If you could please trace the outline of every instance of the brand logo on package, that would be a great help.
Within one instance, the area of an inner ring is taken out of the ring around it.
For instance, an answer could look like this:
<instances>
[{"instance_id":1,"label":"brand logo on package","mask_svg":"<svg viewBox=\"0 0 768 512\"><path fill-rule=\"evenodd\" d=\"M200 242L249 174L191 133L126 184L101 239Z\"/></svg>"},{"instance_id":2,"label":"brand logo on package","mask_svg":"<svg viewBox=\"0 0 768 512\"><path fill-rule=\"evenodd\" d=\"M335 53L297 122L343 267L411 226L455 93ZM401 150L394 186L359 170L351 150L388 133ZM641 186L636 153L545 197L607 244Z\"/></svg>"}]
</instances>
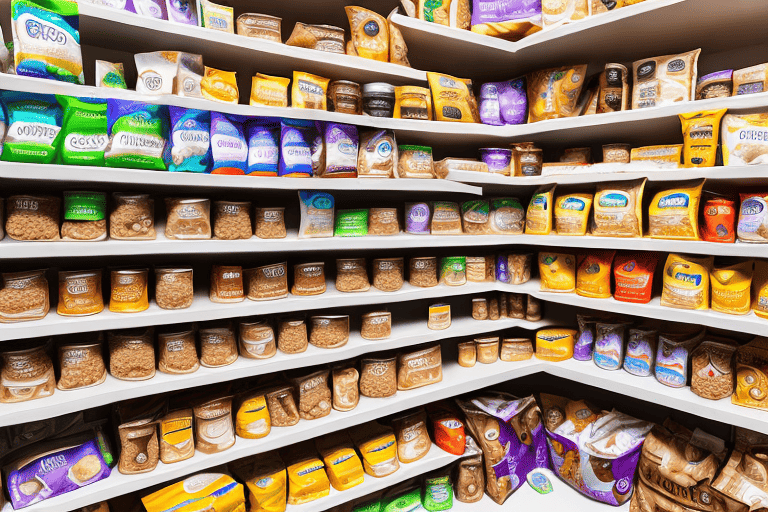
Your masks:
<instances>
[{"instance_id":1,"label":"brand logo on package","mask_svg":"<svg viewBox=\"0 0 768 512\"><path fill-rule=\"evenodd\" d=\"M675 193L663 197L659 200L658 207L661 208L684 208L688 207L689 203L689 195L682 193Z\"/></svg>"},{"instance_id":2,"label":"brand logo on package","mask_svg":"<svg viewBox=\"0 0 768 512\"><path fill-rule=\"evenodd\" d=\"M67 36L65 32L52 25L45 24L38 20L34 19L29 19L25 21L25 26L27 33L31 38L38 39L60 45L67 45Z\"/></svg>"}]
</instances>

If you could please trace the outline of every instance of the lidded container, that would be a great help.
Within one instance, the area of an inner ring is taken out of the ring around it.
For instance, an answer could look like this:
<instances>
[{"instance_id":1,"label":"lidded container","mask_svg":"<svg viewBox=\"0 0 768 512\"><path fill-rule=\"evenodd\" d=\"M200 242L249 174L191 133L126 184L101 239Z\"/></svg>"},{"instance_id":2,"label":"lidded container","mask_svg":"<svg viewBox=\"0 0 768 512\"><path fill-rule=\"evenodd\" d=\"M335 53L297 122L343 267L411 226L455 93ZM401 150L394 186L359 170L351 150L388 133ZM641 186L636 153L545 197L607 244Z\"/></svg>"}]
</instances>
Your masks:
<instances>
[{"instance_id":1,"label":"lidded container","mask_svg":"<svg viewBox=\"0 0 768 512\"><path fill-rule=\"evenodd\" d=\"M87 271L59 271L59 299L57 307L57 314L64 316L84 316L99 313L105 308L102 293L102 271L99 269Z\"/></svg>"},{"instance_id":2,"label":"lidded container","mask_svg":"<svg viewBox=\"0 0 768 512\"><path fill-rule=\"evenodd\" d=\"M189 308L192 304L194 299L193 274L193 267L162 267L155 269L156 282L155 287L155 301L160 308L172 310Z\"/></svg>"},{"instance_id":3,"label":"lidded container","mask_svg":"<svg viewBox=\"0 0 768 512\"><path fill-rule=\"evenodd\" d=\"M338 80L330 83L328 90L328 100L329 98L328 110L343 113L357 115L362 114L362 98L360 85L354 82L343 80Z\"/></svg>"},{"instance_id":4,"label":"lidded container","mask_svg":"<svg viewBox=\"0 0 768 512\"><path fill-rule=\"evenodd\" d=\"M50 307L49 288L45 269L25 272L7 273L2 273L2 288L0 288L0 323L7 323L43 319L47 314Z\"/></svg>"},{"instance_id":5,"label":"lidded container","mask_svg":"<svg viewBox=\"0 0 768 512\"><path fill-rule=\"evenodd\" d=\"M33 347L19 350L9 350L0 354L2 365L0 369L0 403L16 403L50 396L55 392L56 384L53 364L46 351L48 340L32 341ZM25 346L29 346L31 340L25 340Z\"/></svg>"},{"instance_id":6,"label":"lidded container","mask_svg":"<svg viewBox=\"0 0 768 512\"><path fill-rule=\"evenodd\" d=\"M362 108L365 115L376 117L383 117L392 118L394 113L395 103L395 86L385 83L375 82L362 85Z\"/></svg>"},{"instance_id":7,"label":"lidded container","mask_svg":"<svg viewBox=\"0 0 768 512\"><path fill-rule=\"evenodd\" d=\"M272 357L276 354L277 348L274 330L267 320L258 320L260 321L246 322L241 323L239 327L239 342L240 352L243 357L254 359L267 359Z\"/></svg>"},{"instance_id":8,"label":"lidded container","mask_svg":"<svg viewBox=\"0 0 768 512\"><path fill-rule=\"evenodd\" d=\"M128 313L134 313L143 311L149 308L148 291L148 269L122 269L122 270L111 270L111 285L109 310L113 312Z\"/></svg>"},{"instance_id":9,"label":"lidded container","mask_svg":"<svg viewBox=\"0 0 768 512\"><path fill-rule=\"evenodd\" d=\"M103 338L100 332L93 336L76 335L79 341L73 341L74 336L69 337L58 345L58 358L60 370L60 376L57 386L60 390L80 389L100 384L105 381L107 372L103 356Z\"/></svg>"},{"instance_id":10,"label":"lidded container","mask_svg":"<svg viewBox=\"0 0 768 512\"><path fill-rule=\"evenodd\" d=\"M110 375L120 380L134 381L151 379L156 374L155 366L154 331L152 327L139 329L117 331L108 333Z\"/></svg>"},{"instance_id":11,"label":"lidded container","mask_svg":"<svg viewBox=\"0 0 768 512\"><path fill-rule=\"evenodd\" d=\"M173 326L166 331L158 334L158 343L159 355L158 368L162 373L177 374L186 374L195 372L200 366L197 353L194 328L190 325L182 325L180 326Z\"/></svg>"}]
</instances>

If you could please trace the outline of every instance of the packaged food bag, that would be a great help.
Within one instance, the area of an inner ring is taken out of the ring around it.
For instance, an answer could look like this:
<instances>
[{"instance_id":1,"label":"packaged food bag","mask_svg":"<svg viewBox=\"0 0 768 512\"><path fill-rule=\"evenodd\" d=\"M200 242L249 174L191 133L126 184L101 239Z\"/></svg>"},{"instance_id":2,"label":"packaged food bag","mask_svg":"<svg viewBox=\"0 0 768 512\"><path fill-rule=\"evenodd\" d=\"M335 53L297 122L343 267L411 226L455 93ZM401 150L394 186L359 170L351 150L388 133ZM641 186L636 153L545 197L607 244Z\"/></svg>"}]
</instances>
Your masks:
<instances>
[{"instance_id":1,"label":"packaged food bag","mask_svg":"<svg viewBox=\"0 0 768 512\"><path fill-rule=\"evenodd\" d=\"M695 96L698 60L701 50L697 49L683 54L662 56L649 59L639 60L633 63L633 75L632 110L652 107L669 105L676 102L691 101Z\"/></svg>"},{"instance_id":2,"label":"packaged food bag","mask_svg":"<svg viewBox=\"0 0 768 512\"><path fill-rule=\"evenodd\" d=\"M117 167L161 170L165 170L165 152L167 148L168 126L168 111L166 106L118 99L107 99L107 109L108 131L110 139L105 151L105 162L108 167Z\"/></svg>"},{"instance_id":3,"label":"packaged food bag","mask_svg":"<svg viewBox=\"0 0 768 512\"><path fill-rule=\"evenodd\" d=\"M482 85L480 93L480 117L483 124L494 125L498 126L523 124L527 121L528 109L528 102L526 92L526 84L525 77L499 82L489 82Z\"/></svg>"},{"instance_id":4,"label":"packaged food bag","mask_svg":"<svg viewBox=\"0 0 768 512\"><path fill-rule=\"evenodd\" d=\"M541 393L541 400L552 469L561 479L586 496L611 505L618 506L624 504L632 494L634 477L645 437L654 425L650 422L642 421L616 411L601 411L585 401L573 401L562 397Z\"/></svg>"},{"instance_id":5,"label":"packaged food bag","mask_svg":"<svg viewBox=\"0 0 768 512\"><path fill-rule=\"evenodd\" d=\"M590 0L542 0L543 22L545 27L549 29L574 21L582 19L592 14L591 9Z\"/></svg>"},{"instance_id":6,"label":"packaged food bag","mask_svg":"<svg viewBox=\"0 0 768 512\"><path fill-rule=\"evenodd\" d=\"M389 44L390 38L387 20L382 16L370 10L354 6L346 6L345 10L350 24L351 38L357 55L361 57L385 62L389 62Z\"/></svg>"},{"instance_id":7,"label":"packaged food bag","mask_svg":"<svg viewBox=\"0 0 768 512\"><path fill-rule=\"evenodd\" d=\"M307 238L332 237L334 232L334 208L335 202L333 196L325 192L315 191L299 191L301 218L298 238Z\"/></svg>"},{"instance_id":8,"label":"packaged food bag","mask_svg":"<svg viewBox=\"0 0 768 512\"><path fill-rule=\"evenodd\" d=\"M244 123L248 119L244 116L224 114L211 111L210 138L212 157L212 174L244 175L247 171L248 153L248 146L245 136Z\"/></svg>"},{"instance_id":9,"label":"packaged food bag","mask_svg":"<svg viewBox=\"0 0 768 512\"><path fill-rule=\"evenodd\" d=\"M172 131L171 138L171 160L167 169L172 172L183 172L206 173L209 169L212 161L210 138L210 112L196 109L188 109L183 107L169 106Z\"/></svg>"},{"instance_id":10,"label":"packaged food bag","mask_svg":"<svg viewBox=\"0 0 768 512\"><path fill-rule=\"evenodd\" d=\"M555 68L533 72L527 76L527 91L529 111L528 119L529 123L550 119L577 116L580 112L577 105L585 80L587 65Z\"/></svg>"},{"instance_id":11,"label":"packaged food bag","mask_svg":"<svg viewBox=\"0 0 768 512\"><path fill-rule=\"evenodd\" d=\"M768 113L757 113L753 114L728 114L723 117L722 124L722 146L723 162L724 166L755 165L768 163Z\"/></svg>"},{"instance_id":12,"label":"packaged food bag","mask_svg":"<svg viewBox=\"0 0 768 512\"><path fill-rule=\"evenodd\" d=\"M642 237L643 233L642 199L647 178L642 178L637 180L603 184L598 185L594 198L593 207L593 215L591 233L597 236L630 237Z\"/></svg>"},{"instance_id":13,"label":"packaged food bag","mask_svg":"<svg viewBox=\"0 0 768 512\"><path fill-rule=\"evenodd\" d=\"M95 64L95 68L96 80L95 78L96 87L101 87L121 89L128 89L125 80L123 63L113 63L96 59Z\"/></svg>"},{"instance_id":14,"label":"packaged food bag","mask_svg":"<svg viewBox=\"0 0 768 512\"><path fill-rule=\"evenodd\" d=\"M686 240L699 240L698 220L699 216L699 207L704 179L682 184L677 187L661 191L656 194L651 202L649 210L649 236L653 238Z\"/></svg>"},{"instance_id":15,"label":"packaged food bag","mask_svg":"<svg viewBox=\"0 0 768 512\"><path fill-rule=\"evenodd\" d=\"M277 120L268 118L257 118L246 123L246 131L248 142L248 175L257 176L278 176L278 169L280 146L280 125Z\"/></svg>"},{"instance_id":16,"label":"packaged food bag","mask_svg":"<svg viewBox=\"0 0 768 512\"><path fill-rule=\"evenodd\" d=\"M471 27L472 32L513 41L521 39L542 29L542 0L473 0Z\"/></svg>"},{"instance_id":17,"label":"packaged food bag","mask_svg":"<svg viewBox=\"0 0 768 512\"><path fill-rule=\"evenodd\" d=\"M278 172L279 176L298 177L311 177L313 169L312 162L312 145L316 135L314 123L308 120L282 119L281 124L280 153Z\"/></svg>"},{"instance_id":18,"label":"packaged food bag","mask_svg":"<svg viewBox=\"0 0 768 512\"><path fill-rule=\"evenodd\" d=\"M0 95L6 116L5 123L7 127L1 160L6 161L38 163L52 163L60 146L62 122L62 109L53 95L44 95L12 91L0 91Z\"/></svg>"},{"instance_id":19,"label":"packaged food bag","mask_svg":"<svg viewBox=\"0 0 768 512\"><path fill-rule=\"evenodd\" d=\"M165 4L168 20L174 22L187 25L198 26L197 8L197 4L195 0L165 0Z\"/></svg>"},{"instance_id":20,"label":"packaged food bag","mask_svg":"<svg viewBox=\"0 0 768 512\"><path fill-rule=\"evenodd\" d=\"M664 269L662 294L660 302L662 306L685 309L705 310L709 309L710 285L709 279L713 266L714 257L693 257L674 254L669 254Z\"/></svg>"},{"instance_id":21,"label":"packaged food bag","mask_svg":"<svg viewBox=\"0 0 768 512\"><path fill-rule=\"evenodd\" d=\"M173 510L214 510L218 512L245 512L245 499L243 485L238 483L230 476L218 473L201 473L187 478L142 498L142 503L148 512L169 512Z\"/></svg>"},{"instance_id":22,"label":"packaged food bag","mask_svg":"<svg viewBox=\"0 0 768 512\"><path fill-rule=\"evenodd\" d=\"M520 399L504 393L495 393L480 396L470 400L456 400L466 416L466 423L472 436L479 444L483 452L486 471L486 492L492 500L501 505L526 481L527 475L532 469L549 467L546 440L540 410L533 396Z\"/></svg>"},{"instance_id":23,"label":"packaged food bag","mask_svg":"<svg viewBox=\"0 0 768 512\"><path fill-rule=\"evenodd\" d=\"M757 193L744 193L740 194L741 204L737 227L737 233L739 241L754 243L764 243L768 242L768 193L762 192Z\"/></svg>"},{"instance_id":24,"label":"packaged food bag","mask_svg":"<svg viewBox=\"0 0 768 512\"><path fill-rule=\"evenodd\" d=\"M228 466L230 471L240 480L244 482L249 492L249 502L253 511L274 512L284 512L286 507L287 493L287 485L286 466L276 451L245 458L231 462Z\"/></svg>"},{"instance_id":25,"label":"packaged food bag","mask_svg":"<svg viewBox=\"0 0 768 512\"><path fill-rule=\"evenodd\" d=\"M79 11L77 2L73 0L12 0L11 5L11 18L14 50L15 70L17 75L58 80L71 83L84 84L84 80L79 29Z\"/></svg>"},{"instance_id":26,"label":"packaged food bag","mask_svg":"<svg viewBox=\"0 0 768 512\"><path fill-rule=\"evenodd\" d=\"M69 165L83 165L104 166L104 152L109 140L108 134L107 111L107 100L84 98L78 98L67 96L57 96L57 100L62 107L64 114L62 127L63 135L63 140L58 156L61 163Z\"/></svg>"},{"instance_id":27,"label":"packaged food bag","mask_svg":"<svg viewBox=\"0 0 768 512\"><path fill-rule=\"evenodd\" d=\"M431 92L435 115L435 120L440 121L465 122L469 123L480 122L479 110L472 89L471 81L467 81L450 76L437 73L428 72L427 76Z\"/></svg>"},{"instance_id":28,"label":"packaged food bag","mask_svg":"<svg viewBox=\"0 0 768 512\"><path fill-rule=\"evenodd\" d=\"M716 166L718 144L720 136L721 119L728 109L714 110L679 114L685 143L683 153L684 167L712 167Z\"/></svg>"},{"instance_id":29,"label":"packaged food bag","mask_svg":"<svg viewBox=\"0 0 768 512\"><path fill-rule=\"evenodd\" d=\"M357 126L330 122L325 124L324 135L324 143L325 163L319 176L329 178L357 178L358 140Z\"/></svg>"}]
</instances>

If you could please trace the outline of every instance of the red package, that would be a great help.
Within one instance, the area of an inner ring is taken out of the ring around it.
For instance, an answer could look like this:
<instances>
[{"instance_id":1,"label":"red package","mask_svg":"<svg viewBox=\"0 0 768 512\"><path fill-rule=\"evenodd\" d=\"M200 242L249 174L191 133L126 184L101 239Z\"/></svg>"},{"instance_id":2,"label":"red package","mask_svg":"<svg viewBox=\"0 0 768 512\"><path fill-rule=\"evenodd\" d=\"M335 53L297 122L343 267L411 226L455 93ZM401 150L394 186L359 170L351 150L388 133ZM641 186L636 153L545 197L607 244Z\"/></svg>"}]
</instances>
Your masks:
<instances>
[{"instance_id":1,"label":"red package","mask_svg":"<svg viewBox=\"0 0 768 512\"><path fill-rule=\"evenodd\" d=\"M445 451L455 455L463 455L465 450L466 441L464 425L457 415L448 414L446 415L441 415L433 419L433 425L435 444Z\"/></svg>"},{"instance_id":2,"label":"red package","mask_svg":"<svg viewBox=\"0 0 768 512\"><path fill-rule=\"evenodd\" d=\"M637 303L647 303L651 301L653 278L659 258L657 253L638 253L625 253L617 255L614 261L614 267L615 289L614 298L619 301Z\"/></svg>"},{"instance_id":3,"label":"red package","mask_svg":"<svg viewBox=\"0 0 768 512\"><path fill-rule=\"evenodd\" d=\"M702 239L706 241L724 243L734 243L736 238L735 222L736 218L736 205L735 201L725 198L719 197L709 197L703 204L703 222L700 230Z\"/></svg>"}]
</instances>

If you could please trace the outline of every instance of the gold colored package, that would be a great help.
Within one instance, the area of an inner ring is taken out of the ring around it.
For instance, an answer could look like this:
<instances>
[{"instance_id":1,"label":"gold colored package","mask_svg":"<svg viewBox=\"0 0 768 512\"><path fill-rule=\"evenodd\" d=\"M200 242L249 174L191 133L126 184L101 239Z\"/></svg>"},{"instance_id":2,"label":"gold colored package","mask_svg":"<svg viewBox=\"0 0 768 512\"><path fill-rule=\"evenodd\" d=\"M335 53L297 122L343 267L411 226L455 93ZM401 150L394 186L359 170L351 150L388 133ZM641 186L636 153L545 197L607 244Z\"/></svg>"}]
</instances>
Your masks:
<instances>
[{"instance_id":1,"label":"gold colored package","mask_svg":"<svg viewBox=\"0 0 768 512\"><path fill-rule=\"evenodd\" d=\"M541 280L540 287L541 291L570 293L575 291L576 287L576 256L568 254L545 252L540 252L538 257L539 265L539 271Z\"/></svg>"},{"instance_id":2,"label":"gold colored package","mask_svg":"<svg viewBox=\"0 0 768 512\"><path fill-rule=\"evenodd\" d=\"M768 91L768 64L761 64L747 68L733 71L733 96L759 93Z\"/></svg>"},{"instance_id":3,"label":"gold colored package","mask_svg":"<svg viewBox=\"0 0 768 512\"><path fill-rule=\"evenodd\" d=\"M724 166L756 165L768 163L768 113L757 113L753 114L728 114L724 116L722 123L722 146L723 162Z\"/></svg>"},{"instance_id":4,"label":"gold colored package","mask_svg":"<svg viewBox=\"0 0 768 512\"><path fill-rule=\"evenodd\" d=\"M598 184L593 203L594 210L591 234L598 236L625 237L643 237L642 214L642 201L644 189L647 179L643 178L637 180L614 183Z\"/></svg>"},{"instance_id":5,"label":"gold colored package","mask_svg":"<svg viewBox=\"0 0 768 512\"><path fill-rule=\"evenodd\" d=\"M683 148L682 144L676 145L668 145L648 146L633 148L630 154L630 162L646 162L660 168L677 168L681 167L681 159Z\"/></svg>"},{"instance_id":6,"label":"gold colored package","mask_svg":"<svg viewBox=\"0 0 768 512\"><path fill-rule=\"evenodd\" d=\"M292 96L292 107L297 108L301 108L327 110L327 88L330 81L331 80L307 73L294 71L293 75Z\"/></svg>"},{"instance_id":7,"label":"gold colored package","mask_svg":"<svg viewBox=\"0 0 768 512\"><path fill-rule=\"evenodd\" d=\"M211 29L234 34L235 30L234 17L234 12L232 7L216 4L206 0L200 0L200 6L202 13L202 26Z\"/></svg>"},{"instance_id":8,"label":"gold colored package","mask_svg":"<svg viewBox=\"0 0 768 512\"><path fill-rule=\"evenodd\" d=\"M432 97L429 89L415 86L401 86L395 88L395 105L393 117L404 119L432 120Z\"/></svg>"},{"instance_id":9,"label":"gold colored package","mask_svg":"<svg viewBox=\"0 0 768 512\"><path fill-rule=\"evenodd\" d=\"M427 76L432 96L432 104L434 108L435 120L473 123L479 121L479 112L473 101L473 94L471 88L464 80L447 75L436 73L428 72Z\"/></svg>"},{"instance_id":10,"label":"gold colored package","mask_svg":"<svg viewBox=\"0 0 768 512\"><path fill-rule=\"evenodd\" d=\"M266 398L263 392L251 392L239 397L237 401L237 410L235 414L235 428L237 436L247 439L259 439L268 435L271 430L271 421L267 405Z\"/></svg>"},{"instance_id":11,"label":"gold colored package","mask_svg":"<svg viewBox=\"0 0 768 512\"><path fill-rule=\"evenodd\" d=\"M237 479L244 482L249 492L249 499L252 512L285 512L288 486L286 469L285 464L275 450L231 462L227 467Z\"/></svg>"},{"instance_id":12,"label":"gold colored package","mask_svg":"<svg viewBox=\"0 0 768 512\"><path fill-rule=\"evenodd\" d=\"M281 30L281 18L262 14L248 13L244 13L237 17L236 24L237 34L254 38L270 40L278 43L282 43Z\"/></svg>"},{"instance_id":13,"label":"gold colored package","mask_svg":"<svg viewBox=\"0 0 768 512\"><path fill-rule=\"evenodd\" d=\"M762 337L756 337L755 339L737 349L735 361L736 377L736 388L731 398L732 404L758 409L768 410L768 375L765 370L768 366L768 338Z\"/></svg>"},{"instance_id":14,"label":"gold colored package","mask_svg":"<svg viewBox=\"0 0 768 512\"><path fill-rule=\"evenodd\" d=\"M753 261L747 261L735 265L713 269L710 274L711 290L711 310L734 315L744 315L749 313L751 309L751 298L750 294L753 276Z\"/></svg>"},{"instance_id":15,"label":"gold colored package","mask_svg":"<svg viewBox=\"0 0 768 512\"><path fill-rule=\"evenodd\" d=\"M550 119L576 116L580 113L577 108L578 101L585 79L587 64L578 66L555 68L531 73L527 78L527 91L529 110L529 123Z\"/></svg>"},{"instance_id":16,"label":"gold colored package","mask_svg":"<svg viewBox=\"0 0 768 512\"><path fill-rule=\"evenodd\" d=\"M193 422L193 411L191 408L174 411L169 413L161 420L159 425L160 435L159 441L160 459L164 464L168 464L188 459L194 455L195 448L194 441L194 435L192 426Z\"/></svg>"},{"instance_id":17,"label":"gold colored package","mask_svg":"<svg viewBox=\"0 0 768 512\"><path fill-rule=\"evenodd\" d=\"M753 276L752 297L752 308L757 316L761 318L768 319L768 261L760 260L756 260Z\"/></svg>"},{"instance_id":18,"label":"gold colored package","mask_svg":"<svg viewBox=\"0 0 768 512\"><path fill-rule=\"evenodd\" d=\"M288 493L287 504L292 505L301 505L327 496L330 492L330 484L323 461L317 456L314 449L310 450L308 445L302 450L305 454L299 455L299 447L304 445L293 445L292 453L283 457L287 465L288 487Z\"/></svg>"},{"instance_id":19,"label":"gold colored package","mask_svg":"<svg viewBox=\"0 0 768 512\"><path fill-rule=\"evenodd\" d=\"M586 235L593 198L593 194L576 193L556 197L555 201L554 216L554 224L557 235L582 236Z\"/></svg>"},{"instance_id":20,"label":"gold colored package","mask_svg":"<svg viewBox=\"0 0 768 512\"><path fill-rule=\"evenodd\" d=\"M629 105L628 69L621 64L615 63L611 63L605 65L605 70L600 74L599 81L599 92L596 113L604 113L628 110Z\"/></svg>"},{"instance_id":21,"label":"gold colored package","mask_svg":"<svg viewBox=\"0 0 768 512\"><path fill-rule=\"evenodd\" d=\"M252 84L250 96L250 106L261 105L288 108L288 85L291 83L289 78L278 77L257 73L252 79Z\"/></svg>"},{"instance_id":22,"label":"gold colored package","mask_svg":"<svg viewBox=\"0 0 768 512\"><path fill-rule=\"evenodd\" d=\"M677 55L672 55L640 60L633 63L633 71L634 79L633 83L632 110L669 105L677 102L690 101L694 98L697 79L697 72L698 60L701 50L697 50Z\"/></svg>"},{"instance_id":23,"label":"gold colored package","mask_svg":"<svg viewBox=\"0 0 768 512\"><path fill-rule=\"evenodd\" d=\"M590 15L590 11L589 0L543 0L541 5L542 7L542 16L544 27L548 29L582 19Z\"/></svg>"},{"instance_id":24,"label":"gold colored package","mask_svg":"<svg viewBox=\"0 0 768 512\"><path fill-rule=\"evenodd\" d=\"M398 359L398 390L409 390L440 382L442 381L442 372L441 349L439 344L431 347L418 351L400 355Z\"/></svg>"},{"instance_id":25,"label":"gold colored package","mask_svg":"<svg viewBox=\"0 0 768 512\"><path fill-rule=\"evenodd\" d=\"M658 192L651 201L649 212L649 237L654 238L684 240L699 240L699 229L698 225L699 207L704 179L686 183L674 188Z\"/></svg>"},{"instance_id":26,"label":"gold colored package","mask_svg":"<svg viewBox=\"0 0 768 512\"><path fill-rule=\"evenodd\" d=\"M613 261L616 251L610 250L595 250L580 258L576 276L576 293L581 296L596 298L611 298L611 270Z\"/></svg>"},{"instance_id":27,"label":"gold colored package","mask_svg":"<svg viewBox=\"0 0 768 512\"><path fill-rule=\"evenodd\" d=\"M389 62L389 48L390 44L389 27L387 20L382 16L365 8L348 5L345 9L350 25L351 37L357 55L364 58L385 62Z\"/></svg>"},{"instance_id":28,"label":"gold colored package","mask_svg":"<svg viewBox=\"0 0 768 512\"><path fill-rule=\"evenodd\" d=\"M147 512L166 512L170 510L183 510L193 506L200 510L228 512L245 512L245 503L244 488L230 476L218 473L200 473L187 478L142 498L142 502Z\"/></svg>"},{"instance_id":29,"label":"gold colored package","mask_svg":"<svg viewBox=\"0 0 768 512\"><path fill-rule=\"evenodd\" d=\"M205 74L201 82L202 97L214 101L225 103L237 104L239 100L239 92L237 86L236 73L218 70L205 66Z\"/></svg>"},{"instance_id":30,"label":"gold colored package","mask_svg":"<svg viewBox=\"0 0 768 512\"><path fill-rule=\"evenodd\" d=\"M542 21L541 12L535 9L531 9L531 11L527 17L481 23L476 23L471 25L471 31L475 33L511 41L517 41L542 30ZM492 17L498 19L499 16ZM502 6L507 5L502 3Z\"/></svg>"},{"instance_id":31,"label":"gold colored package","mask_svg":"<svg viewBox=\"0 0 768 512\"><path fill-rule=\"evenodd\" d=\"M286 45L306 48L333 53L341 54L345 54L345 32L342 28L326 25L311 25L297 22L289 38L285 43Z\"/></svg>"},{"instance_id":32,"label":"gold colored package","mask_svg":"<svg viewBox=\"0 0 768 512\"><path fill-rule=\"evenodd\" d=\"M683 114L679 115L685 142L683 153L683 167L712 167L716 166L717 148L719 139L721 119L728 109L721 109Z\"/></svg>"},{"instance_id":33,"label":"gold colored package","mask_svg":"<svg viewBox=\"0 0 768 512\"><path fill-rule=\"evenodd\" d=\"M384 426L376 422L371 422L355 428L351 432L354 441L363 458L364 469L366 474L379 478L387 476L398 470L400 466L397 453L397 442L392 428Z\"/></svg>"},{"instance_id":34,"label":"gold colored package","mask_svg":"<svg viewBox=\"0 0 768 512\"><path fill-rule=\"evenodd\" d=\"M329 480L334 489L338 491L344 491L363 483L365 478L362 463L349 436L345 431L340 431L315 439L315 445L324 462Z\"/></svg>"},{"instance_id":35,"label":"gold colored package","mask_svg":"<svg viewBox=\"0 0 768 512\"><path fill-rule=\"evenodd\" d=\"M388 21L389 35L389 62L392 63L405 66L410 67L410 63L408 59L408 48L400 30L391 20L392 14L396 12L395 8L390 14L387 20Z\"/></svg>"},{"instance_id":36,"label":"gold colored package","mask_svg":"<svg viewBox=\"0 0 768 512\"><path fill-rule=\"evenodd\" d=\"M666 260L663 277L663 289L661 299L661 306L685 309L704 310L709 309L710 275L713 265L714 257L686 257L671 253Z\"/></svg>"},{"instance_id":37,"label":"gold colored package","mask_svg":"<svg viewBox=\"0 0 768 512\"><path fill-rule=\"evenodd\" d=\"M526 216L525 234L547 235L551 232L553 223L554 197L554 192L556 184L550 185L543 185L536 190L529 203Z\"/></svg>"}]
</instances>

